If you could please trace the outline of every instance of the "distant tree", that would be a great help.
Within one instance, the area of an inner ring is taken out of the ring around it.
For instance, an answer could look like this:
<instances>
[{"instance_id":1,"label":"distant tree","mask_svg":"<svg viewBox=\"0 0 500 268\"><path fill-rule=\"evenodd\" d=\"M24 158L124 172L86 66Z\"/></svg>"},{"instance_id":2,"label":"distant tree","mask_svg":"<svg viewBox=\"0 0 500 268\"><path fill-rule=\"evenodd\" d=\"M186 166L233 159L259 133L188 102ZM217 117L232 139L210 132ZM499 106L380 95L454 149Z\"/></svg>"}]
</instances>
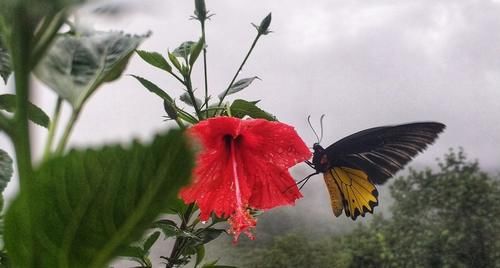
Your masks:
<instances>
[{"instance_id":1,"label":"distant tree","mask_svg":"<svg viewBox=\"0 0 500 268\"><path fill-rule=\"evenodd\" d=\"M388 243L394 254L394 265L400 267L404 266L447 267L498 267L500 263L500 246L498 242L500 238L500 186L498 180L480 170L477 161L471 162L467 160L463 150L456 152L450 151L439 164L440 171L434 172L429 169L418 172L412 169L409 176L396 179L391 188L391 193L395 201L392 209L393 215L384 229L387 236Z\"/></svg>"},{"instance_id":2,"label":"distant tree","mask_svg":"<svg viewBox=\"0 0 500 268\"><path fill-rule=\"evenodd\" d=\"M391 194L395 201L391 209L393 217L385 219L377 214L369 224L360 225L348 234L334 236L315 241L301 235L293 234L275 238L273 243L257 250L246 251L242 267L399 267L500 267L500 184L499 179L481 171L477 161L469 161L461 148L458 152L452 150L438 161L438 171L427 169L423 171L410 170L409 176L396 178L390 187Z\"/></svg>"}]
</instances>

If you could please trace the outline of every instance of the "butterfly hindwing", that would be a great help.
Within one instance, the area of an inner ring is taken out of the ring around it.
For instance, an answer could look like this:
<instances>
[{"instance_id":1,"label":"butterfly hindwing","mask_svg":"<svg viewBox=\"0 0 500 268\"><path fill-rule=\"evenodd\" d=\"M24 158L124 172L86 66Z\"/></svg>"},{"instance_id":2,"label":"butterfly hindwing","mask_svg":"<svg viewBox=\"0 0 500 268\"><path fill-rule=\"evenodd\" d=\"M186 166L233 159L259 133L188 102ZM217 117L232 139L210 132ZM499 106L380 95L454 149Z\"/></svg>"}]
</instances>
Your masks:
<instances>
[{"instance_id":1,"label":"butterfly hindwing","mask_svg":"<svg viewBox=\"0 0 500 268\"><path fill-rule=\"evenodd\" d=\"M338 184L334 178L331 172L326 172L324 173L323 174L325 183L327 187L330 197L332 210L335 216L340 216L343 210L344 200L343 196L341 192Z\"/></svg>"},{"instance_id":2,"label":"butterfly hindwing","mask_svg":"<svg viewBox=\"0 0 500 268\"><path fill-rule=\"evenodd\" d=\"M359 215L364 216L366 212L373 212L373 208L378 204L378 193L374 184L370 182L366 173L361 170L345 167L334 167L323 174L326 185L330 195L332 208L333 212L335 216L340 216L344 208L345 214L355 220Z\"/></svg>"}]
</instances>

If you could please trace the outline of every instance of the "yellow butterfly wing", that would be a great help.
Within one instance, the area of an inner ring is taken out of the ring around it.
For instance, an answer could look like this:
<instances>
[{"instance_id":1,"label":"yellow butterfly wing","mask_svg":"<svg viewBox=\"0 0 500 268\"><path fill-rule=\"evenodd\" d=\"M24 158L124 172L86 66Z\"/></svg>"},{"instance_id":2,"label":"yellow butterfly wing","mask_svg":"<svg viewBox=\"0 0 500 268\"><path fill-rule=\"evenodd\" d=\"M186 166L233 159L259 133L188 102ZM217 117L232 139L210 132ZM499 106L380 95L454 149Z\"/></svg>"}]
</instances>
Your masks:
<instances>
[{"instance_id":1,"label":"yellow butterfly wing","mask_svg":"<svg viewBox=\"0 0 500 268\"><path fill-rule=\"evenodd\" d=\"M332 208L334 215L338 217L344 208L346 216L350 217L354 220L360 215L364 217L365 213L368 212L372 213L374 208L378 203L378 192L374 184L370 182L366 173L360 170L347 167L333 167L333 168L324 173L324 179L330 195Z\"/></svg>"}]
</instances>

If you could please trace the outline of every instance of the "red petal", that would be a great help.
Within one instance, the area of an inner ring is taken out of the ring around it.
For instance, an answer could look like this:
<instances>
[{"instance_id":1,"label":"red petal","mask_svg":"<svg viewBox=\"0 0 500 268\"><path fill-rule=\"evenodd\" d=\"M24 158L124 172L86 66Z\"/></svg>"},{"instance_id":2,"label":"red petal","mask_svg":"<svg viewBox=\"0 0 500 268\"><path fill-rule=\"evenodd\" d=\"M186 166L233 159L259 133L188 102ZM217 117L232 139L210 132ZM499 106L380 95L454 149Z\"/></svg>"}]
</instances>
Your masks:
<instances>
[{"instance_id":1,"label":"red petal","mask_svg":"<svg viewBox=\"0 0 500 268\"><path fill-rule=\"evenodd\" d=\"M200 209L200 220L207 220L212 212L221 217L230 217L236 219L243 219L239 210L249 207L260 209L267 209L280 205L293 204L301 195L295 183L288 172L288 168L311 157L311 153L292 127L282 123L256 119L248 120L226 117L218 117L203 121L190 128L189 132L200 140L203 149L198 156L198 160L194 175L194 180L190 186L181 190L181 198L187 203L196 202Z\"/></svg>"},{"instance_id":2,"label":"red petal","mask_svg":"<svg viewBox=\"0 0 500 268\"><path fill-rule=\"evenodd\" d=\"M269 163L283 169L287 169L302 161L309 159L311 156L311 152L296 132L293 127L280 122L272 122L260 119L253 120L243 120L241 134L244 138L245 145L244 150L260 158L260 161Z\"/></svg>"},{"instance_id":3,"label":"red petal","mask_svg":"<svg viewBox=\"0 0 500 268\"><path fill-rule=\"evenodd\" d=\"M247 152L242 157L242 162L251 167L244 170L244 176L252 187L251 195L248 203L249 207L260 209L269 209L277 206L286 205L293 205L297 199L302 197L295 182L286 169L284 170L268 162L259 161L260 157Z\"/></svg>"}]
</instances>

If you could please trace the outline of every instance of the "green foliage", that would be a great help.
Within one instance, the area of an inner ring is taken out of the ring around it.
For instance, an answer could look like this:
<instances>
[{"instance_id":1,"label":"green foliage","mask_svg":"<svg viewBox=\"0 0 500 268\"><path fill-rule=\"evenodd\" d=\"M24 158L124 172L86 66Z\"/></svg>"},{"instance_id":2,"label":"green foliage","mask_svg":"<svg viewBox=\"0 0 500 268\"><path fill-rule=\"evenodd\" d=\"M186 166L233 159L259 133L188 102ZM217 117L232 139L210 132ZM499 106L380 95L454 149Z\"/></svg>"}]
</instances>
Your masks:
<instances>
[{"instance_id":1,"label":"green foliage","mask_svg":"<svg viewBox=\"0 0 500 268\"><path fill-rule=\"evenodd\" d=\"M500 185L498 180L481 171L477 162L468 162L463 151L456 152L450 151L439 164L440 168L439 172L433 172L429 170L419 172L412 170L410 175L406 178L398 178L391 187L391 192L395 200L389 240L393 245L393 249L397 254L395 265L426 266L471 267L495 267L500 265L500 245L498 244L500 223L497 219L500 217Z\"/></svg>"},{"instance_id":2,"label":"green foliage","mask_svg":"<svg viewBox=\"0 0 500 268\"><path fill-rule=\"evenodd\" d=\"M294 234L275 238L273 243L262 248L238 254L238 259L245 260L241 267L472 267L500 267L500 221L496 220L500 217L500 180L481 171L477 162L468 161L463 151L450 151L439 164L439 171L433 171L429 169L422 171L411 170L409 176L397 178L391 186L391 193L395 201L392 210L392 217L386 219L377 215L367 224L357 226L351 233L313 241L306 237Z\"/></svg>"},{"instance_id":3,"label":"green foliage","mask_svg":"<svg viewBox=\"0 0 500 268\"><path fill-rule=\"evenodd\" d=\"M172 68L165 58L159 53L155 52L151 52L140 50L136 50L136 53L146 62L153 66L171 73L172 69Z\"/></svg>"},{"instance_id":4,"label":"green foliage","mask_svg":"<svg viewBox=\"0 0 500 268\"><path fill-rule=\"evenodd\" d=\"M164 100L169 102L172 103L173 101L173 99L162 89L152 82L146 79L139 76L134 75L130 75L139 81L143 86L151 92L155 94Z\"/></svg>"},{"instance_id":5,"label":"green foliage","mask_svg":"<svg viewBox=\"0 0 500 268\"><path fill-rule=\"evenodd\" d=\"M8 154L8 153L1 149L0 150L0 193L3 193L12 176L13 172L13 166L12 168L13 163L12 159ZM0 204L0 211L2 207Z\"/></svg>"},{"instance_id":6,"label":"green foliage","mask_svg":"<svg viewBox=\"0 0 500 268\"><path fill-rule=\"evenodd\" d=\"M46 113L41 109L32 103L28 103L27 111L28 115L28 119L37 124L43 127L48 128L50 123L50 119ZM9 94L2 94L0 97L0 109L9 112L14 113L16 108L16 99L15 95Z\"/></svg>"},{"instance_id":7,"label":"green foliage","mask_svg":"<svg viewBox=\"0 0 500 268\"><path fill-rule=\"evenodd\" d=\"M11 66L10 60L10 55L5 45L0 31L0 76L4 81L5 85L12 71Z\"/></svg>"},{"instance_id":8,"label":"green foliage","mask_svg":"<svg viewBox=\"0 0 500 268\"><path fill-rule=\"evenodd\" d=\"M93 32L78 36L68 35L70 34L62 35L56 38L53 45L34 71L37 77L50 87L60 96L68 101L76 110L80 109L87 98L102 84L118 78L123 71L130 57L138 46L146 36L133 36L124 34L120 32Z\"/></svg>"},{"instance_id":9,"label":"green foliage","mask_svg":"<svg viewBox=\"0 0 500 268\"><path fill-rule=\"evenodd\" d=\"M180 187L187 184L193 164L193 155L180 131L170 131L167 135L157 136L150 145L142 145L136 142L126 149L119 146L108 146L98 150L74 150L63 156L53 158L43 164L34 173L35 179L15 200L7 213L6 222L6 246L13 263L18 267L103 267L117 254L123 251L128 244L138 239L160 213L167 208L170 201L175 198Z\"/></svg>"},{"instance_id":10,"label":"green foliage","mask_svg":"<svg viewBox=\"0 0 500 268\"><path fill-rule=\"evenodd\" d=\"M13 11L18 8L22 8L24 12L27 12L26 16L30 17L33 21L30 23L37 23L44 17L48 15L52 15L68 7L77 4L81 4L87 0L35 0L37 1L29 0L2 0L0 3L0 15L4 16L8 19L15 15Z\"/></svg>"},{"instance_id":11,"label":"green foliage","mask_svg":"<svg viewBox=\"0 0 500 268\"><path fill-rule=\"evenodd\" d=\"M258 101L248 101L240 99L238 99L234 101L230 107L231 113L234 117L242 118L246 116L248 116L252 118L260 118L265 119L271 121L277 121L276 117L258 107L257 106Z\"/></svg>"},{"instance_id":12,"label":"green foliage","mask_svg":"<svg viewBox=\"0 0 500 268\"><path fill-rule=\"evenodd\" d=\"M241 79L236 82L233 84L226 90L218 95L219 99L221 99L226 96L229 95L236 93L244 89L250 85L255 79L259 79L260 81L260 78L256 76L253 77Z\"/></svg>"}]
</instances>

